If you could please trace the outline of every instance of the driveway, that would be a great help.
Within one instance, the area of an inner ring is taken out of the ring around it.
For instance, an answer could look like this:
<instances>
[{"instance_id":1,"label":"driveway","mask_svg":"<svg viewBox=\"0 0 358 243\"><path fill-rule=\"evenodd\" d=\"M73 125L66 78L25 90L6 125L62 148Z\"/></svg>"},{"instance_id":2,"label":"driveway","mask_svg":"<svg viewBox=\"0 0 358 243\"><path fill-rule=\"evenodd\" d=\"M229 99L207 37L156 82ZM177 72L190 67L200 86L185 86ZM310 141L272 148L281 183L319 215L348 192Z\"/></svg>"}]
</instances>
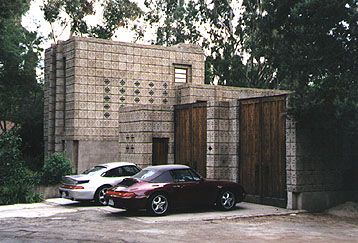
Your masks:
<instances>
[{"instance_id":1,"label":"driveway","mask_svg":"<svg viewBox=\"0 0 358 243\"><path fill-rule=\"evenodd\" d=\"M219 212L211 210L176 211L165 217L151 217L141 212L129 213L123 210L75 203L64 199L51 199L42 203L5 206L0 206L0 242L75 242L81 241L92 242L223 242L262 242L282 240L286 242L300 242L304 241L327 242L357 242L358 236L358 224L357 219L342 218L320 214L313 214L248 203L240 203L235 210L228 212Z\"/></svg>"}]
</instances>

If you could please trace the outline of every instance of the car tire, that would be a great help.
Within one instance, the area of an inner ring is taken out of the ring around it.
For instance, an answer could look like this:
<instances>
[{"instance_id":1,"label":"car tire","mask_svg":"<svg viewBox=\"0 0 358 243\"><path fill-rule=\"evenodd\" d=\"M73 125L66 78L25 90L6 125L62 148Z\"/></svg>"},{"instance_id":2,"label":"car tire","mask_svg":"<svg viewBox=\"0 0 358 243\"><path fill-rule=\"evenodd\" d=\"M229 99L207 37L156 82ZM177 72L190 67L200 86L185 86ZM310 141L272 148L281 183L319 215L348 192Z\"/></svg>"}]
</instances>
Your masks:
<instances>
[{"instance_id":1,"label":"car tire","mask_svg":"<svg viewBox=\"0 0 358 243\"><path fill-rule=\"evenodd\" d=\"M150 215L157 216L162 216L166 214L169 210L169 202L168 198L165 194L161 193L157 193L149 197L147 207L147 211Z\"/></svg>"},{"instance_id":2,"label":"car tire","mask_svg":"<svg viewBox=\"0 0 358 243\"><path fill-rule=\"evenodd\" d=\"M108 205L108 201L105 198L105 192L112 186L106 185L104 185L97 189L95 194L94 199L95 203L99 206L106 206Z\"/></svg>"},{"instance_id":3,"label":"car tire","mask_svg":"<svg viewBox=\"0 0 358 243\"><path fill-rule=\"evenodd\" d=\"M231 210L235 207L236 203L236 199L235 195L232 191L228 190L223 190L219 195L216 203L219 209L223 211L227 211Z\"/></svg>"}]
</instances>

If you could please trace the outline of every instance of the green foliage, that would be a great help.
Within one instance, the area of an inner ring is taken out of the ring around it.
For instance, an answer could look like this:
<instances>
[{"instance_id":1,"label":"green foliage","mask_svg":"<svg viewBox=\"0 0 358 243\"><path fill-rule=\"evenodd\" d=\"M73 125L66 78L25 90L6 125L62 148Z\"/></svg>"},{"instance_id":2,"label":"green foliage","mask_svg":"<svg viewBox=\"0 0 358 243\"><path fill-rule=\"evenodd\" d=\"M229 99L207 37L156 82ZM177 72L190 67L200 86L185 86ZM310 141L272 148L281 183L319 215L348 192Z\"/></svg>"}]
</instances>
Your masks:
<instances>
[{"instance_id":1,"label":"green foliage","mask_svg":"<svg viewBox=\"0 0 358 243\"><path fill-rule=\"evenodd\" d=\"M42 152L42 129L38 129L43 126L43 94L42 85L37 81L36 70L42 49L39 47L41 39L36 32L30 32L23 28L21 24L21 17L29 9L29 1L17 1L3 1L0 5L0 102L0 128L2 132L6 132L9 128L8 124L13 124L20 129L22 140L22 149L26 158L36 156Z\"/></svg>"},{"instance_id":2,"label":"green foliage","mask_svg":"<svg viewBox=\"0 0 358 243\"><path fill-rule=\"evenodd\" d=\"M104 25L98 25L90 29L89 34L91 36L106 39L110 39L119 27L128 27L128 22L134 20L142 14L141 9L137 5L137 4L128 0L111 0L109 1L105 1L103 4L104 9L103 13Z\"/></svg>"},{"instance_id":3,"label":"green foliage","mask_svg":"<svg viewBox=\"0 0 358 243\"><path fill-rule=\"evenodd\" d=\"M41 175L41 183L47 185L56 184L60 182L62 178L62 176L67 175L72 173L72 169L70 161L66 158L64 154L60 153L55 153L46 158L45 160Z\"/></svg>"},{"instance_id":4,"label":"green foliage","mask_svg":"<svg viewBox=\"0 0 358 243\"><path fill-rule=\"evenodd\" d=\"M71 33L70 35L87 35L106 39L110 39L119 27L127 27L129 21L133 20L140 16L141 12L140 8L138 7L136 3L129 0L46 0L42 9L44 13L45 18L50 24L59 23L63 28L70 27ZM95 8L100 5L103 9L103 23L91 26L86 22L86 17L96 14ZM51 35L55 43L57 37L53 28Z\"/></svg>"},{"instance_id":5,"label":"green foliage","mask_svg":"<svg viewBox=\"0 0 358 243\"><path fill-rule=\"evenodd\" d=\"M261 0L263 1L243 1L246 8L242 23L246 26L245 33L247 37L244 42L251 55L262 57L266 59L272 70L276 70L275 81L275 87L280 87L296 91L292 100L293 113L302 126L323 130L323 132L336 133L342 132L358 134L358 61L357 43L358 31L357 24L358 14L357 10L358 4L355 0L340 1L334 0L321 1L317 0L285 1Z\"/></svg>"},{"instance_id":6,"label":"green foliage","mask_svg":"<svg viewBox=\"0 0 358 243\"><path fill-rule=\"evenodd\" d=\"M253 87L269 87L274 76L266 64L266 63L259 58L250 58L247 66L243 57L242 41L243 35L242 26L239 18L241 15L239 1L218 1L214 0L210 1L198 0L182 1L148 0L144 2L147 9L143 20L155 29L156 36L153 43L164 45L173 45L181 42L198 44L205 50L207 57L205 66L206 70L205 83L211 84L215 81L222 85ZM137 28L139 38L144 36L142 28Z\"/></svg>"},{"instance_id":7,"label":"green foliage","mask_svg":"<svg viewBox=\"0 0 358 243\"><path fill-rule=\"evenodd\" d=\"M48 0L44 2L43 10L45 19L48 23L53 23L59 21L62 26L70 25L71 33L88 33L88 27L86 21L83 19L87 16L94 14L94 5L95 1L87 0ZM68 14L68 19L64 18L62 13ZM52 38L55 38L53 31L52 33Z\"/></svg>"},{"instance_id":8,"label":"green foliage","mask_svg":"<svg viewBox=\"0 0 358 243\"><path fill-rule=\"evenodd\" d=\"M4 133L0 135L0 205L7 204L37 202L42 200L41 195L37 193L34 193L34 188L38 183L38 176L26 167L24 163L21 158L21 150L20 152L21 141L20 137L16 135L16 131L12 130L12 131Z\"/></svg>"}]
</instances>

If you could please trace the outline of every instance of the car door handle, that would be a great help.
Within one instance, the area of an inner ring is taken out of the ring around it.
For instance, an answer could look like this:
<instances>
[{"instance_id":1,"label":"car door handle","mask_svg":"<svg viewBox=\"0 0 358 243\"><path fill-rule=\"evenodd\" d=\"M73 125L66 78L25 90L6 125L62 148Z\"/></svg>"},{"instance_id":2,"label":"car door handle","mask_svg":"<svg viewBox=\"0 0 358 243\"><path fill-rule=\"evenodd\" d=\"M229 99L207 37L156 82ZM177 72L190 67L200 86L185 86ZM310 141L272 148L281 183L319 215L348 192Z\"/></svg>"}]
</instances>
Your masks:
<instances>
[{"instance_id":1,"label":"car door handle","mask_svg":"<svg viewBox=\"0 0 358 243\"><path fill-rule=\"evenodd\" d=\"M182 188L184 186L180 185L173 185L174 188Z\"/></svg>"}]
</instances>

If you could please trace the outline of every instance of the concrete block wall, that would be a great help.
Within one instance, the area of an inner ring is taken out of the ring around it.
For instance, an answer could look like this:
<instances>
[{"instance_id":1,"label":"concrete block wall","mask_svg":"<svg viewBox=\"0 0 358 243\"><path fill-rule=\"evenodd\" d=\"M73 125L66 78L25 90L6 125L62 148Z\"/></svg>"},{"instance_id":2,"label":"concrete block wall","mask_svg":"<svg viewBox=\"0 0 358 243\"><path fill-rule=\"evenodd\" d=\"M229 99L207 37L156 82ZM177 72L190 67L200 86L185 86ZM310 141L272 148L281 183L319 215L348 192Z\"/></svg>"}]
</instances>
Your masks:
<instances>
[{"instance_id":1,"label":"concrete block wall","mask_svg":"<svg viewBox=\"0 0 358 243\"><path fill-rule=\"evenodd\" d=\"M193 103L199 101L234 101L240 99L248 98L269 96L283 94L287 94L287 91L280 90L256 89L249 88L231 87L227 86L207 85L188 84L184 84L176 87L176 103L179 104Z\"/></svg>"},{"instance_id":2,"label":"concrete block wall","mask_svg":"<svg viewBox=\"0 0 358 243\"><path fill-rule=\"evenodd\" d=\"M119 150L114 146L113 141L119 141L119 110L123 107L143 105L175 105L175 89L179 84L174 84L174 69L176 65L184 65L189 67L188 84L204 84L204 55L202 50L194 45L186 45L182 44L171 47L123 43L92 38L73 37L67 41L60 42L46 50L45 59L45 96L44 125L45 155L66 150L67 156L74 161L74 168L81 169L81 163L92 165L96 160L94 154L92 159L85 155L87 151L91 151L92 143L97 143L96 147L102 147L101 151L94 149L97 153L102 155L105 162L116 157L111 152L116 151L118 157ZM160 132L153 129L153 136L160 136ZM169 154L169 161L173 160L173 156ZM142 144L148 150L148 145Z\"/></svg>"},{"instance_id":3,"label":"concrete block wall","mask_svg":"<svg viewBox=\"0 0 358 243\"><path fill-rule=\"evenodd\" d=\"M358 191L352 184L351 180L355 177L354 174L353 160L346 159L343 155L339 153L337 148L340 142L333 138L326 137L321 139L316 138L312 135L312 131L300 128L292 118L288 118L286 124L287 130L286 134L287 168L287 180L288 202L287 207L293 209L303 209L311 211L320 211L346 201L351 200L358 200Z\"/></svg>"},{"instance_id":4,"label":"concrete block wall","mask_svg":"<svg viewBox=\"0 0 358 243\"><path fill-rule=\"evenodd\" d=\"M192 45L181 45L170 47L124 43L91 38L75 38L76 59L75 66L76 80L78 80L78 88L76 85L76 92L83 93L78 102L88 103L87 110L92 110L96 106L96 115L92 114L87 114L94 118L103 120L118 119L118 107L146 104L161 105L173 105L175 102L175 95L174 90L177 84L174 84L174 70L175 64L186 65L191 67L189 83L200 84L204 83L204 56L201 49Z\"/></svg>"},{"instance_id":5,"label":"concrete block wall","mask_svg":"<svg viewBox=\"0 0 358 243\"><path fill-rule=\"evenodd\" d=\"M237 155L238 141L238 122L237 124L238 108L237 101L228 102L222 101L209 101L207 105L207 148L208 146L207 155L207 177L213 179L217 179L234 181L238 181L238 159Z\"/></svg>"},{"instance_id":6,"label":"concrete block wall","mask_svg":"<svg viewBox=\"0 0 358 243\"><path fill-rule=\"evenodd\" d=\"M45 103L44 108L44 132L45 140L45 155L48 153L53 153L55 150L54 146L55 142L55 123L54 125L55 117L55 82L56 74L55 70L56 64L55 60L56 48L57 47L53 46L45 51L45 74L44 95L44 99Z\"/></svg>"},{"instance_id":7,"label":"concrete block wall","mask_svg":"<svg viewBox=\"0 0 358 243\"><path fill-rule=\"evenodd\" d=\"M47 49L45 52L45 61L44 78L45 82L44 83L44 116L43 120L44 126L44 130L43 134L44 138L44 150L45 152L50 151L49 145L50 133L51 133L49 129L50 117L50 107L50 81L53 77L50 77L51 73L51 71L52 49Z\"/></svg>"},{"instance_id":8,"label":"concrete block wall","mask_svg":"<svg viewBox=\"0 0 358 243\"><path fill-rule=\"evenodd\" d=\"M120 160L132 162L144 167L148 166L152 164L152 144L153 138L169 138L168 164L174 163L174 117L173 106L159 105L155 106L151 105L143 105L141 106L126 107L120 108L119 123L119 152Z\"/></svg>"}]
</instances>

